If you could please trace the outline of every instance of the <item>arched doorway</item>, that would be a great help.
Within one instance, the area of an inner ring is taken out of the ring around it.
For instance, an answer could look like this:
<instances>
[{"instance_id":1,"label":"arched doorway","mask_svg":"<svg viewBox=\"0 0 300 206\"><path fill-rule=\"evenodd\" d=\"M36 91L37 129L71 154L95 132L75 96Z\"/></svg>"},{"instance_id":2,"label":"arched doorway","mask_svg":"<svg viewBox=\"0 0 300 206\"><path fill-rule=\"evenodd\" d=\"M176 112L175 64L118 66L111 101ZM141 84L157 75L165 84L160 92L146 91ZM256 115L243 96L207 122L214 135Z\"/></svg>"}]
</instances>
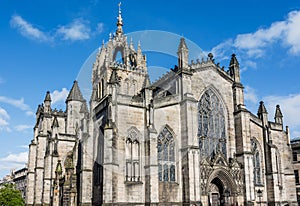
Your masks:
<instances>
[{"instance_id":1,"label":"arched doorway","mask_svg":"<svg viewBox=\"0 0 300 206\"><path fill-rule=\"evenodd\" d=\"M210 205L223 206L225 202L224 193L224 186L220 179L219 178L215 178L211 181L209 189L209 199Z\"/></svg>"},{"instance_id":2,"label":"arched doorway","mask_svg":"<svg viewBox=\"0 0 300 206\"><path fill-rule=\"evenodd\" d=\"M215 171L211 174L211 175L209 179L207 187L208 197L208 201L210 206L221 206L230 205L234 202L235 202L233 195L234 194L236 193L236 186L234 181L231 175L226 171L220 169Z\"/></svg>"}]
</instances>

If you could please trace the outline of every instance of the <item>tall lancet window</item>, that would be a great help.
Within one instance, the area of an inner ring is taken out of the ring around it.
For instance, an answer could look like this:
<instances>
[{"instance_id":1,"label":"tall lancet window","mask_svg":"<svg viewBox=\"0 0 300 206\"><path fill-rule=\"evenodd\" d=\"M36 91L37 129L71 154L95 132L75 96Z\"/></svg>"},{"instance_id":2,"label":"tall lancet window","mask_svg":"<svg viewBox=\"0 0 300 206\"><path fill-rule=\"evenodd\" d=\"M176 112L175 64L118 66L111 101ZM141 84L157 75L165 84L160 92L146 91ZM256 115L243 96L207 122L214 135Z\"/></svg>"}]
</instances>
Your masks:
<instances>
[{"instance_id":1,"label":"tall lancet window","mask_svg":"<svg viewBox=\"0 0 300 206\"><path fill-rule=\"evenodd\" d=\"M254 184L259 185L263 184L262 183L261 178L261 158L259 145L255 139L251 139L252 152L253 156L253 166L254 180Z\"/></svg>"},{"instance_id":2,"label":"tall lancet window","mask_svg":"<svg viewBox=\"0 0 300 206\"><path fill-rule=\"evenodd\" d=\"M176 174L175 153L175 141L173 136L167 127L165 127L159 135L158 138L157 142L158 162L159 181L175 182L176 178L175 174Z\"/></svg>"},{"instance_id":3,"label":"tall lancet window","mask_svg":"<svg viewBox=\"0 0 300 206\"><path fill-rule=\"evenodd\" d=\"M136 182L140 181L140 142L138 136L138 132L133 129L131 129L125 143L126 147L125 149L126 151L126 181L129 181Z\"/></svg>"},{"instance_id":4,"label":"tall lancet window","mask_svg":"<svg viewBox=\"0 0 300 206\"><path fill-rule=\"evenodd\" d=\"M198 106L198 127L199 145L203 152L204 156L212 156L220 150L226 157L226 139L225 120L224 107L222 103L215 93L209 88L201 97Z\"/></svg>"}]
</instances>

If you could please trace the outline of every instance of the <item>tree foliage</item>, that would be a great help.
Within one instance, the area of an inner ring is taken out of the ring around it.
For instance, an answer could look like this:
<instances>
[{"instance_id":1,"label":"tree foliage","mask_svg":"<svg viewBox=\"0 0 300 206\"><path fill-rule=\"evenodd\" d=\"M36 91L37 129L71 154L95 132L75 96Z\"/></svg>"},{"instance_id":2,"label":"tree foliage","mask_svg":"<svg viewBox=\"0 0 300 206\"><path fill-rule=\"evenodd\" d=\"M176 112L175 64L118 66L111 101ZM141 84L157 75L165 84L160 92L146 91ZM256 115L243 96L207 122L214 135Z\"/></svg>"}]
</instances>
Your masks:
<instances>
[{"instance_id":1,"label":"tree foliage","mask_svg":"<svg viewBox=\"0 0 300 206\"><path fill-rule=\"evenodd\" d=\"M22 197L21 192L16 189L15 189L14 185L10 184L6 184L1 188L0 189L0 206L25 206L24 201Z\"/></svg>"}]
</instances>

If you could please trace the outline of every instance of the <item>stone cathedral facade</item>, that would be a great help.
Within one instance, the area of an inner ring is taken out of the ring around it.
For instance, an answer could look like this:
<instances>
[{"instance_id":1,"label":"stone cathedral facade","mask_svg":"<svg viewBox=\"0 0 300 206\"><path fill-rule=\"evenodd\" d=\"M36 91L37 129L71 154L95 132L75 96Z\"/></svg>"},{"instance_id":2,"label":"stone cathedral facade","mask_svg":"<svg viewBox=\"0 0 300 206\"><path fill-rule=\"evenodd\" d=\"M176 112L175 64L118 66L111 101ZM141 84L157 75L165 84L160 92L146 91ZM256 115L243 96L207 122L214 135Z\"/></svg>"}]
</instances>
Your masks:
<instances>
[{"instance_id":1,"label":"stone cathedral facade","mask_svg":"<svg viewBox=\"0 0 300 206\"><path fill-rule=\"evenodd\" d=\"M51 108L51 97L48 91L43 104L38 106L34 131L34 137L29 146L28 183L26 205L81 206L94 205L202 205L287 205L297 205L294 173L291 161L291 151L288 127L283 127L283 115L277 105L274 121L268 121L268 113L263 102L260 102L257 114L253 114L245 108L243 86L240 80L240 67L236 55L232 55L227 72L216 64L211 53L206 60L189 63L189 50L183 38L178 43L178 64L171 71L155 82L150 82L147 69L146 57L142 52L140 43L136 50L132 43L128 43L127 38L123 31L123 21L119 10L116 32L99 51L92 69L92 95L88 105L75 81L66 100L66 111ZM121 61L116 59L119 54Z\"/></svg>"}]
</instances>

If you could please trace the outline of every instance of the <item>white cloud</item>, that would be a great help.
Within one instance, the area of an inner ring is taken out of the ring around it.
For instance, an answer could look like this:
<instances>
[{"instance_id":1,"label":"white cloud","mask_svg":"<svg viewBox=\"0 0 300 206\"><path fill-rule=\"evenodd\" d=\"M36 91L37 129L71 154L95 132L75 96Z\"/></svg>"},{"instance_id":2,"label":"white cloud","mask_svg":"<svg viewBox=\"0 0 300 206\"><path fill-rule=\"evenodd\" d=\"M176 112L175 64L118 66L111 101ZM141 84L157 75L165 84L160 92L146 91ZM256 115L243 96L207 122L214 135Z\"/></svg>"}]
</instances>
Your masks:
<instances>
[{"instance_id":1,"label":"white cloud","mask_svg":"<svg viewBox=\"0 0 300 206\"><path fill-rule=\"evenodd\" d=\"M21 145L17 147L27 149L30 147L27 145Z\"/></svg>"},{"instance_id":2,"label":"white cloud","mask_svg":"<svg viewBox=\"0 0 300 206\"><path fill-rule=\"evenodd\" d=\"M6 119L10 119L10 117L5 109L4 109L0 107L0 117L2 117Z\"/></svg>"},{"instance_id":3,"label":"white cloud","mask_svg":"<svg viewBox=\"0 0 300 206\"><path fill-rule=\"evenodd\" d=\"M62 90L60 91L56 90L51 93L51 97L53 105L54 104L60 102L64 102L66 100L69 93L69 92L66 88L62 88Z\"/></svg>"},{"instance_id":4,"label":"white cloud","mask_svg":"<svg viewBox=\"0 0 300 206\"><path fill-rule=\"evenodd\" d=\"M103 31L104 25L101 21L99 24L98 22L96 29L96 33L102 33Z\"/></svg>"},{"instance_id":5,"label":"white cloud","mask_svg":"<svg viewBox=\"0 0 300 206\"><path fill-rule=\"evenodd\" d=\"M27 116L35 116L34 112L31 111L27 111L25 112Z\"/></svg>"},{"instance_id":6,"label":"white cloud","mask_svg":"<svg viewBox=\"0 0 300 206\"><path fill-rule=\"evenodd\" d=\"M248 86L245 86L244 93L244 97L245 101L247 101L253 104L257 104L258 102L258 98L255 90L252 88Z\"/></svg>"},{"instance_id":7,"label":"white cloud","mask_svg":"<svg viewBox=\"0 0 300 206\"><path fill-rule=\"evenodd\" d=\"M22 153L13 154L9 154L8 156L1 158L0 157L0 162L16 163L27 163L28 159L28 152L20 152Z\"/></svg>"},{"instance_id":8,"label":"white cloud","mask_svg":"<svg viewBox=\"0 0 300 206\"><path fill-rule=\"evenodd\" d=\"M64 40L69 40L73 41L80 40L85 40L90 38L90 34L91 30L88 24L90 23L81 19L76 19L71 23L69 24L64 26L60 26L58 30L57 29L57 34L62 36Z\"/></svg>"},{"instance_id":9,"label":"white cloud","mask_svg":"<svg viewBox=\"0 0 300 206\"><path fill-rule=\"evenodd\" d=\"M228 48L232 48L233 42L232 38L227 40L219 44L212 49L211 52L212 53L220 60L224 60L229 59L229 58L226 53ZM207 53L209 53L208 51Z\"/></svg>"},{"instance_id":10,"label":"white cloud","mask_svg":"<svg viewBox=\"0 0 300 206\"><path fill-rule=\"evenodd\" d=\"M33 128L32 127L32 125L19 125L15 126L15 129L20 132L25 130Z\"/></svg>"},{"instance_id":11,"label":"white cloud","mask_svg":"<svg viewBox=\"0 0 300 206\"><path fill-rule=\"evenodd\" d=\"M251 33L241 34L237 35L234 39L228 39L216 46L212 49L212 53L220 60L222 60L231 53L235 52L245 57L242 61L246 58L260 58L264 56L267 49L276 44L284 47L288 49L291 54L296 55L300 55L300 16L300 11L291 11L287 16L285 20L272 23L269 27L261 28Z\"/></svg>"},{"instance_id":12,"label":"white cloud","mask_svg":"<svg viewBox=\"0 0 300 206\"><path fill-rule=\"evenodd\" d=\"M11 97L0 96L0 102L3 102L14 106L24 111L29 110L30 110L30 108L26 103L25 105L24 100L23 98L19 99L20 100L9 98Z\"/></svg>"},{"instance_id":13,"label":"white cloud","mask_svg":"<svg viewBox=\"0 0 300 206\"><path fill-rule=\"evenodd\" d=\"M66 25L62 25L57 27L58 28L53 29L48 32L44 32L34 26L19 15L12 15L10 22L11 27L18 30L24 37L42 42L53 42L60 39L74 41L80 41L90 39L92 34L99 34L103 32L104 23L99 22L96 26L93 32L88 21L81 18L79 19L75 19L70 23ZM4 83L0 79L0 83Z\"/></svg>"},{"instance_id":14,"label":"white cloud","mask_svg":"<svg viewBox=\"0 0 300 206\"><path fill-rule=\"evenodd\" d=\"M10 23L12 27L17 29L22 35L28 38L33 39L40 41L50 41L51 39L51 38L37 28L36 28L31 24L18 15L13 15L11 18Z\"/></svg>"},{"instance_id":15,"label":"white cloud","mask_svg":"<svg viewBox=\"0 0 300 206\"><path fill-rule=\"evenodd\" d=\"M300 118L299 120L300 112L300 94L291 94L293 95L283 96L268 96L264 98L265 104L267 108L270 115L274 115L275 113L275 109L277 104L279 104L284 117L284 123L299 132L300 128Z\"/></svg>"},{"instance_id":16,"label":"white cloud","mask_svg":"<svg viewBox=\"0 0 300 206\"><path fill-rule=\"evenodd\" d=\"M0 118L0 131L2 127L2 129L5 127L9 125L9 123L4 119Z\"/></svg>"},{"instance_id":17,"label":"white cloud","mask_svg":"<svg viewBox=\"0 0 300 206\"><path fill-rule=\"evenodd\" d=\"M33 113L28 105L24 103L24 99L23 98L19 99L15 99L8 97L4 96L0 96L0 102L3 102L9 104L18 108L22 110L23 111L25 111L26 115L31 116L35 114Z\"/></svg>"},{"instance_id":18,"label":"white cloud","mask_svg":"<svg viewBox=\"0 0 300 206\"><path fill-rule=\"evenodd\" d=\"M10 130L8 126L9 126L9 122L6 120L10 119L10 117L5 109L4 109L0 107L0 131L3 130L5 130L9 132L9 130Z\"/></svg>"},{"instance_id":19,"label":"white cloud","mask_svg":"<svg viewBox=\"0 0 300 206\"><path fill-rule=\"evenodd\" d=\"M290 12L288 17L286 34L286 38L285 40L286 44L291 46L290 52L294 54L296 54L300 53L300 25L300 11L292 11L294 12Z\"/></svg>"}]
</instances>

